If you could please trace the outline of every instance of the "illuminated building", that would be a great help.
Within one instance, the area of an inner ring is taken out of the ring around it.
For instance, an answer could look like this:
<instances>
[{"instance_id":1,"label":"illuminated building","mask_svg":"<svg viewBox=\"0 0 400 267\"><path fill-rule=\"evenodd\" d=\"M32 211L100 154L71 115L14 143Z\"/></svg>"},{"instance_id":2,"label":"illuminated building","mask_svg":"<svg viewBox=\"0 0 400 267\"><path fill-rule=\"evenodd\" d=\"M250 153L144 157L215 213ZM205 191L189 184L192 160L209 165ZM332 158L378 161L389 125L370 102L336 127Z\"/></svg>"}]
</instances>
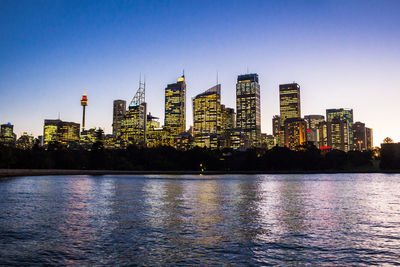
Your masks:
<instances>
[{"instance_id":1,"label":"illuminated building","mask_svg":"<svg viewBox=\"0 0 400 267\"><path fill-rule=\"evenodd\" d=\"M284 134L285 123L286 119L293 118L301 118L300 91L300 86L296 83L292 83L290 84L283 84L279 85L279 89L280 111L280 133L278 139L278 146L284 146L288 142L284 139L290 135Z\"/></svg>"},{"instance_id":2,"label":"illuminated building","mask_svg":"<svg viewBox=\"0 0 400 267\"><path fill-rule=\"evenodd\" d=\"M321 149L331 149L332 145L332 142L330 134L331 130L331 123L329 122L323 121L318 124L318 143L320 144L317 146Z\"/></svg>"},{"instance_id":3,"label":"illuminated building","mask_svg":"<svg viewBox=\"0 0 400 267\"><path fill-rule=\"evenodd\" d=\"M107 134L106 136L105 134L104 141L104 148L107 149L114 149L119 147L116 144L116 139L114 135L112 134Z\"/></svg>"},{"instance_id":4,"label":"illuminated building","mask_svg":"<svg viewBox=\"0 0 400 267\"><path fill-rule=\"evenodd\" d=\"M169 146L174 146L174 137L170 135L170 133L162 128L159 121L157 120L160 118L152 116L150 113L147 116L147 124L146 143L147 147Z\"/></svg>"},{"instance_id":5,"label":"illuminated building","mask_svg":"<svg viewBox=\"0 0 400 267\"><path fill-rule=\"evenodd\" d=\"M230 130L236 128L236 114L233 108L229 108L224 106L226 105L221 105L221 109L222 125L221 123L222 132L225 132Z\"/></svg>"},{"instance_id":6,"label":"illuminated building","mask_svg":"<svg viewBox=\"0 0 400 267\"><path fill-rule=\"evenodd\" d=\"M192 99L193 105L193 117L194 127L193 125L194 144L195 146L213 148L218 148L218 137L222 131L222 118L220 94L221 89L221 85L219 84L215 86L198 95ZM212 140L216 140L214 143Z\"/></svg>"},{"instance_id":7,"label":"illuminated building","mask_svg":"<svg viewBox=\"0 0 400 267\"><path fill-rule=\"evenodd\" d=\"M278 136L280 133L281 129L280 120L280 116L278 115L274 115L272 119L272 130L273 136L278 137Z\"/></svg>"},{"instance_id":8,"label":"illuminated building","mask_svg":"<svg viewBox=\"0 0 400 267\"><path fill-rule=\"evenodd\" d=\"M292 150L299 150L300 146L304 145L306 141L306 123L304 119L298 118L287 118L285 121L284 127L285 141L285 146Z\"/></svg>"},{"instance_id":9,"label":"illuminated building","mask_svg":"<svg viewBox=\"0 0 400 267\"><path fill-rule=\"evenodd\" d=\"M262 133L261 136L261 147L265 149L272 149L275 145L275 137L272 135L268 135L264 133Z\"/></svg>"},{"instance_id":10,"label":"illuminated building","mask_svg":"<svg viewBox=\"0 0 400 267\"><path fill-rule=\"evenodd\" d=\"M59 134L58 129L61 122L61 120L45 120L44 123L43 146L47 146L51 143L58 143L59 141Z\"/></svg>"},{"instance_id":11,"label":"illuminated building","mask_svg":"<svg viewBox=\"0 0 400 267\"><path fill-rule=\"evenodd\" d=\"M362 151L366 150L366 128L364 123L360 122L355 122L353 125L353 140L354 150Z\"/></svg>"},{"instance_id":12,"label":"illuminated building","mask_svg":"<svg viewBox=\"0 0 400 267\"><path fill-rule=\"evenodd\" d=\"M350 132L348 120L335 118L330 121L331 125L332 150L333 149L338 149L346 152L349 151L350 147Z\"/></svg>"},{"instance_id":13,"label":"illuminated building","mask_svg":"<svg viewBox=\"0 0 400 267\"><path fill-rule=\"evenodd\" d=\"M186 103L186 88L185 77L183 74L177 81L177 83L170 84L169 83L165 89L165 113L164 128L174 136L181 133L186 131L186 117L185 113Z\"/></svg>"},{"instance_id":14,"label":"illuminated building","mask_svg":"<svg viewBox=\"0 0 400 267\"><path fill-rule=\"evenodd\" d=\"M187 132L183 132L175 136L174 139L175 148L178 150L183 150L185 151L191 148L192 146L193 138L191 134Z\"/></svg>"},{"instance_id":15,"label":"illuminated building","mask_svg":"<svg viewBox=\"0 0 400 267\"><path fill-rule=\"evenodd\" d=\"M7 146L15 146L16 136L13 131L13 125L10 123L6 124L2 124L0 127L0 144Z\"/></svg>"},{"instance_id":16,"label":"illuminated building","mask_svg":"<svg viewBox=\"0 0 400 267\"><path fill-rule=\"evenodd\" d=\"M319 146L318 129L318 125L325 120L324 116L320 115L306 115L305 114L304 119L306 123L306 139L307 143L312 144L317 147Z\"/></svg>"},{"instance_id":17,"label":"illuminated building","mask_svg":"<svg viewBox=\"0 0 400 267\"><path fill-rule=\"evenodd\" d=\"M243 133L241 130L237 129L234 129L229 131L229 138L227 141L227 147L231 148L231 149L243 151L251 147L252 141L247 134Z\"/></svg>"},{"instance_id":18,"label":"illuminated building","mask_svg":"<svg viewBox=\"0 0 400 267\"><path fill-rule=\"evenodd\" d=\"M171 136L169 132L162 128L148 128L148 130L146 134L146 141L147 147L170 146L174 146L175 138Z\"/></svg>"},{"instance_id":19,"label":"illuminated building","mask_svg":"<svg viewBox=\"0 0 400 267\"><path fill-rule=\"evenodd\" d=\"M80 139L80 133L79 135L80 128L80 124L72 122L65 122L58 119L56 120L44 120L44 131L43 138L44 146L48 147L47 146L52 143L58 143L64 146L67 146L73 143L78 143Z\"/></svg>"},{"instance_id":20,"label":"illuminated building","mask_svg":"<svg viewBox=\"0 0 400 267\"><path fill-rule=\"evenodd\" d=\"M133 145L146 146L146 135L147 113L147 105L145 102L145 83L139 82L139 87L136 93L129 106L127 111L121 124L121 139L123 143L123 146Z\"/></svg>"},{"instance_id":21,"label":"illuminated building","mask_svg":"<svg viewBox=\"0 0 400 267\"><path fill-rule=\"evenodd\" d=\"M82 131L86 130L85 129L85 109L88 104L88 101L87 96L85 91L84 94L82 96L81 101L81 105L83 108L82 126Z\"/></svg>"},{"instance_id":22,"label":"illuminated building","mask_svg":"<svg viewBox=\"0 0 400 267\"><path fill-rule=\"evenodd\" d=\"M354 149L353 140L353 110L351 109L347 109L341 108L339 109L327 109L326 112L326 117L327 121L331 121L335 118L337 118L343 120L343 119L347 120L349 129L349 149L352 150Z\"/></svg>"},{"instance_id":23,"label":"illuminated building","mask_svg":"<svg viewBox=\"0 0 400 267\"><path fill-rule=\"evenodd\" d=\"M20 136L16 142L16 147L19 149L26 150L31 150L34 144L34 138L32 135L28 135L25 131L22 136Z\"/></svg>"},{"instance_id":24,"label":"illuminated building","mask_svg":"<svg viewBox=\"0 0 400 267\"><path fill-rule=\"evenodd\" d=\"M124 100L114 100L113 103L113 115L112 134L117 138L119 138L121 134L121 124L123 119L126 114L126 101Z\"/></svg>"},{"instance_id":25,"label":"illuminated building","mask_svg":"<svg viewBox=\"0 0 400 267\"><path fill-rule=\"evenodd\" d=\"M252 146L258 146L260 142L261 136L261 123L260 100L260 88L258 74L246 74L244 75L239 75L237 79L236 90L236 109L237 113L236 118L236 125L237 129L241 131L251 139Z\"/></svg>"},{"instance_id":26,"label":"illuminated building","mask_svg":"<svg viewBox=\"0 0 400 267\"><path fill-rule=\"evenodd\" d=\"M372 128L370 128L366 127L366 149L368 150L372 150L373 148L373 132Z\"/></svg>"},{"instance_id":27,"label":"illuminated building","mask_svg":"<svg viewBox=\"0 0 400 267\"><path fill-rule=\"evenodd\" d=\"M330 121L320 123L318 132L319 134L319 149L336 149L341 150L347 152L349 151L349 129L348 120L335 118Z\"/></svg>"},{"instance_id":28,"label":"illuminated building","mask_svg":"<svg viewBox=\"0 0 400 267\"><path fill-rule=\"evenodd\" d=\"M97 135L96 128L91 128L87 130L86 130L81 133L80 140L80 145L85 149L90 150L93 144L99 139Z\"/></svg>"}]
</instances>

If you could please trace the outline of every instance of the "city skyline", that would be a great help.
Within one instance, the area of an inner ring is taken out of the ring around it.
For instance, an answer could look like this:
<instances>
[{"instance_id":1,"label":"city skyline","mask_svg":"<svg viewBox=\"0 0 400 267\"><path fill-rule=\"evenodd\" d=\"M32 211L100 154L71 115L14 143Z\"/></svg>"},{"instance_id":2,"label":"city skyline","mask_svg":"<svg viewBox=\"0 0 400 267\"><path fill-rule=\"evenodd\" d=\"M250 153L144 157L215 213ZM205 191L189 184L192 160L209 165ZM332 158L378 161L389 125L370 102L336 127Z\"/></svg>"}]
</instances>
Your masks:
<instances>
[{"instance_id":1,"label":"city skyline","mask_svg":"<svg viewBox=\"0 0 400 267\"><path fill-rule=\"evenodd\" d=\"M326 109L349 108L354 109L354 122L360 121L374 129L374 143L378 146L387 135L398 142L400 129L395 101L399 96L399 90L392 84L399 84L395 73L400 67L397 61L400 52L397 46L399 35L393 31L400 23L395 11L399 4L388 0L383 4L365 1L354 1L337 8L333 2L320 3L307 10L310 5L306 2L294 4L253 1L259 8L252 13L237 3L178 3L173 4L133 2L122 4L64 2L35 4L31 1L20 4L4 1L0 28L4 41L1 47L0 82L1 97L0 104L1 124L11 122L14 126L14 131L19 137L24 132L42 135L44 119L57 119L59 112L62 120L81 123L82 109L78 100L85 87L90 101L86 111L86 128L101 127L108 133L112 132L112 102L117 99L129 101L136 92L140 73L146 74L146 94L147 110L164 121L164 90L167 85L176 81L177 76L184 68L187 85L187 100L215 85L218 79L221 86L221 102L235 109L235 87L237 75L248 73L258 73L260 79L261 111L261 132L272 134L271 120L274 115L279 115L279 85L294 81L301 86L301 99L302 115L325 115ZM212 16L210 23L199 19L212 8L221 13L219 17ZM186 128L193 125L191 103L187 101ZM183 15L181 19L169 16L174 9L179 9ZM233 18L240 14L249 21L243 22ZM251 42L246 42L245 34L254 36ZM86 17L79 16L88 9L91 13ZM101 27L94 29L95 24L104 20ZM289 20L281 21L289 14L294 14ZM83 26L84 30L77 30L73 27ZM158 26L163 19L166 25ZM135 17L142 24L135 24ZM152 23L147 21L151 18L156 18ZM322 23L314 26L314 21ZM88 37L80 39L86 33Z\"/></svg>"}]
</instances>

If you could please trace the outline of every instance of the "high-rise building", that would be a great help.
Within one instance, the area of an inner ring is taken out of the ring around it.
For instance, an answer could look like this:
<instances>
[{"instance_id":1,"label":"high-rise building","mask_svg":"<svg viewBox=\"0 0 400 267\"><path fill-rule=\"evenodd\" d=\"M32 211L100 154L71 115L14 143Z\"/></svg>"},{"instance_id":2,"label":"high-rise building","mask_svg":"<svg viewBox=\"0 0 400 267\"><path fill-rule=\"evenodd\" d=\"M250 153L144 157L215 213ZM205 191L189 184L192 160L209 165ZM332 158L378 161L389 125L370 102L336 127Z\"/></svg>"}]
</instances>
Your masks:
<instances>
[{"instance_id":1,"label":"high-rise building","mask_svg":"<svg viewBox=\"0 0 400 267\"><path fill-rule=\"evenodd\" d=\"M235 128L236 128L236 114L233 108L225 107L225 105L221 105L221 109L222 123L221 127L223 133Z\"/></svg>"},{"instance_id":2,"label":"high-rise building","mask_svg":"<svg viewBox=\"0 0 400 267\"><path fill-rule=\"evenodd\" d=\"M280 133L281 129L280 120L280 116L278 115L274 115L272 119L272 130L273 136L277 138Z\"/></svg>"},{"instance_id":3,"label":"high-rise building","mask_svg":"<svg viewBox=\"0 0 400 267\"><path fill-rule=\"evenodd\" d=\"M78 143L80 139L80 124L72 122L67 122L59 120L60 119L54 120L47 120L47 118L44 122L44 127L43 142L46 147L50 144L53 143L53 144L57 143L65 146L69 145L73 143Z\"/></svg>"},{"instance_id":4,"label":"high-rise building","mask_svg":"<svg viewBox=\"0 0 400 267\"><path fill-rule=\"evenodd\" d=\"M349 149L352 150L354 149L353 140L353 109L347 109L342 108L338 109L327 109L326 112L326 117L327 121L331 121L335 118L337 118L343 120L343 119L347 120L349 129Z\"/></svg>"},{"instance_id":5,"label":"high-rise building","mask_svg":"<svg viewBox=\"0 0 400 267\"><path fill-rule=\"evenodd\" d=\"M50 120L46 119L44 122L43 144L44 146L48 146L51 143L55 143L59 142L59 133L58 131L59 125L61 122L62 121L58 119L56 120Z\"/></svg>"},{"instance_id":6,"label":"high-rise building","mask_svg":"<svg viewBox=\"0 0 400 267\"><path fill-rule=\"evenodd\" d=\"M218 148L218 142L209 142L213 139L217 140L222 130L222 123L221 100L220 101L221 93L221 86L222 85L218 84L193 98L193 119L194 127L193 125L194 145L201 147Z\"/></svg>"},{"instance_id":7,"label":"high-rise building","mask_svg":"<svg viewBox=\"0 0 400 267\"><path fill-rule=\"evenodd\" d=\"M355 122L353 125L353 140L354 150L362 151L366 150L366 128L364 123L360 122Z\"/></svg>"},{"instance_id":8,"label":"high-rise building","mask_svg":"<svg viewBox=\"0 0 400 267\"><path fill-rule=\"evenodd\" d=\"M237 79L236 90L236 109L237 113L236 118L236 125L237 129L249 137L253 146L257 146L260 145L261 137L261 123L260 100L260 90L259 79L258 74L249 74L239 75Z\"/></svg>"},{"instance_id":9,"label":"high-rise building","mask_svg":"<svg viewBox=\"0 0 400 267\"><path fill-rule=\"evenodd\" d=\"M283 84L279 85L280 113L280 126L281 128L278 140L278 145L283 146L287 143L285 137L289 136L284 133L284 128L286 119L293 118L301 118L300 92L300 86L296 83L289 84Z\"/></svg>"},{"instance_id":10,"label":"high-rise building","mask_svg":"<svg viewBox=\"0 0 400 267\"><path fill-rule=\"evenodd\" d=\"M72 122L66 122L62 121L59 125L58 130L59 137L59 141L62 145L67 146L72 144L73 143L77 144L79 142L80 138L80 124Z\"/></svg>"},{"instance_id":11,"label":"high-rise building","mask_svg":"<svg viewBox=\"0 0 400 267\"><path fill-rule=\"evenodd\" d=\"M301 146L305 144L306 140L306 123L304 119L298 118L287 118L285 121L284 130L285 138L285 146L292 150L299 150Z\"/></svg>"},{"instance_id":12,"label":"high-rise building","mask_svg":"<svg viewBox=\"0 0 400 267\"><path fill-rule=\"evenodd\" d=\"M147 105L145 101L145 83L139 82L139 87L129 106L127 111L121 124L121 139L123 143L123 146L133 145L146 146L146 135L147 113Z\"/></svg>"},{"instance_id":13,"label":"high-rise building","mask_svg":"<svg viewBox=\"0 0 400 267\"><path fill-rule=\"evenodd\" d=\"M332 149L336 149L348 152L350 148L350 132L348 120L335 118L330 121L331 125L331 127Z\"/></svg>"},{"instance_id":14,"label":"high-rise building","mask_svg":"<svg viewBox=\"0 0 400 267\"><path fill-rule=\"evenodd\" d=\"M112 132L114 136L114 137L119 138L121 134L121 124L123 119L126 114L126 101L124 100L114 100L113 103L113 117Z\"/></svg>"},{"instance_id":15,"label":"high-rise building","mask_svg":"<svg viewBox=\"0 0 400 267\"><path fill-rule=\"evenodd\" d=\"M329 122L323 121L318 124L318 129L317 134L318 132L318 145L317 147L321 149L331 149L332 145L331 132L331 123Z\"/></svg>"},{"instance_id":16,"label":"high-rise building","mask_svg":"<svg viewBox=\"0 0 400 267\"><path fill-rule=\"evenodd\" d=\"M373 132L372 128L370 128L366 127L366 149L368 150L372 150L373 148Z\"/></svg>"},{"instance_id":17,"label":"high-rise building","mask_svg":"<svg viewBox=\"0 0 400 267\"><path fill-rule=\"evenodd\" d=\"M88 104L88 99L85 91L84 94L82 96L81 101L81 105L83 108L82 126L82 131L86 130L85 129L85 109Z\"/></svg>"},{"instance_id":18,"label":"high-rise building","mask_svg":"<svg viewBox=\"0 0 400 267\"><path fill-rule=\"evenodd\" d=\"M307 143L315 145L317 147L319 146L318 131L318 125L325 120L324 116L320 115L306 115L305 114L304 119L306 123L306 139Z\"/></svg>"},{"instance_id":19,"label":"high-rise building","mask_svg":"<svg viewBox=\"0 0 400 267\"><path fill-rule=\"evenodd\" d=\"M185 113L186 105L186 88L185 77L183 74L177 81L177 82L172 84L168 84L165 90L165 115L164 126L167 131L172 135L176 135L186 131L186 111Z\"/></svg>"},{"instance_id":20,"label":"high-rise building","mask_svg":"<svg viewBox=\"0 0 400 267\"><path fill-rule=\"evenodd\" d=\"M0 144L7 146L15 146L16 136L13 131L13 125L10 123L6 123L8 124L2 124L0 127Z\"/></svg>"},{"instance_id":21,"label":"high-rise building","mask_svg":"<svg viewBox=\"0 0 400 267\"><path fill-rule=\"evenodd\" d=\"M335 118L330 121L325 121L320 123L318 132L319 134L319 149L336 149L341 150L347 152L349 151L349 141L350 143L348 120L344 119Z\"/></svg>"}]
</instances>

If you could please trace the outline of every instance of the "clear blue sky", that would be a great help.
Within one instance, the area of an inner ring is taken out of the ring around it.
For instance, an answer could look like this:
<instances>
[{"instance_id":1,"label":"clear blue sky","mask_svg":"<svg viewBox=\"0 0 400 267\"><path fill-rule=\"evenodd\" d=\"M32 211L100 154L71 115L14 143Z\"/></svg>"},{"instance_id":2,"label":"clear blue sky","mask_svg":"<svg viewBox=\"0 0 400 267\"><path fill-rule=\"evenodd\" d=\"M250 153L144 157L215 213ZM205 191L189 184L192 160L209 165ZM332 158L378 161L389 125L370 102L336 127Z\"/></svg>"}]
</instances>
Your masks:
<instances>
[{"instance_id":1,"label":"clear blue sky","mask_svg":"<svg viewBox=\"0 0 400 267\"><path fill-rule=\"evenodd\" d=\"M192 125L191 97L215 85L217 70L222 88L222 103L235 108L235 84L237 75L248 71L258 73L261 79L262 132L271 133L271 119L274 114L279 114L278 87L280 83L297 82L301 85L302 115L324 114L327 108L353 108L355 120L364 122L374 129L374 141L377 146L387 135L400 142L400 1L233 1L46 1L0 0L0 123L13 122L17 136L25 131L38 135L42 134L43 120L57 118L59 112L63 120L81 123L80 97L86 87L89 101L86 117L88 127L103 127L107 133L111 133L112 115L112 100L119 99L131 100L137 88L140 73L145 74L147 83L146 96L149 111L164 120L164 89L167 84L174 82L184 68L187 82L187 124Z\"/></svg>"}]
</instances>

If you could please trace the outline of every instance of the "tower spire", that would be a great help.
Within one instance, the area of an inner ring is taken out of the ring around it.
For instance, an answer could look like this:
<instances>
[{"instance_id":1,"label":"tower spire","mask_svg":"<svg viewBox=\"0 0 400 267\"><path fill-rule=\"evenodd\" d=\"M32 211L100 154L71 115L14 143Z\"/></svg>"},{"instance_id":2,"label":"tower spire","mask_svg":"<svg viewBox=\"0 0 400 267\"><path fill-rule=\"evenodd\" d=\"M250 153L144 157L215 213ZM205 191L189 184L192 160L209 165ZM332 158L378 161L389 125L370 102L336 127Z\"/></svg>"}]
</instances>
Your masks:
<instances>
[{"instance_id":1,"label":"tower spire","mask_svg":"<svg viewBox=\"0 0 400 267\"><path fill-rule=\"evenodd\" d=\"M86 88L84 88L84 94L82 95L81 102L81 106L83 107L82 124L82 131L85 131L85 109L88 104L88 101L86 93Z\"/></svg>"}]
</instances>

